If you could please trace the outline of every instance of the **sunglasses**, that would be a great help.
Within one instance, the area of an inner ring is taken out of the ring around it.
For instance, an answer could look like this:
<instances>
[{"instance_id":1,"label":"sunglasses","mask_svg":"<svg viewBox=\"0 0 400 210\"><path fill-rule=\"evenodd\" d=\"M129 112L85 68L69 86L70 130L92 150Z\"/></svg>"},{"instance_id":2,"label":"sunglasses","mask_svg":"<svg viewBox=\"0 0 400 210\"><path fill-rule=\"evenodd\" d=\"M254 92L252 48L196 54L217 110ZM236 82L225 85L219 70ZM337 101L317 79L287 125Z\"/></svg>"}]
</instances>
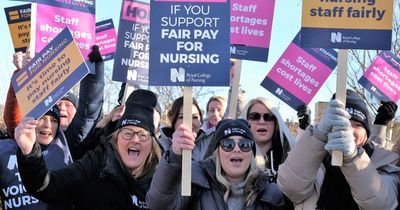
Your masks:
<instances>
[{"instance_id":1,"label":"sunglasses","mask_svg":"<svg viewBox=\"0 0 400 210\"><path fill-rule=\"evenodd\" d=\"M247 152L251 151L253 147L254 141L247 139L242 139L237 143L235 141L235 140L228 138L220 140L219 145L222 150L226 152L230 152L233 151L236 145L236 144L238 145L240 150L243 152Z\"/></svg>"},{"instance_id":2,"label":"sunglasses","mask_svg":"<svg viewBox=\"0 0 400 210\"><path fill-rule=\"evenodd\" d=\"M270 113L264 113L262 116L261 114L257 112L253 112L249 114L248 117L249 120L258 121L261 119L261 115L263 118L263 120L266 121L274 121L276 120L276 116Z\"/></svg>"},{"instance_id":3,"label":"sunglasses","mask_svg":"<svg viewBox=\"0 0 400 210\"><path fill-rule=\"evenodd\" d=\"M149 131L145 130L143 130L136 132L131 129L127 128L123 128L119 130L118 134L121 134L121 137L125 140L131 140L136 134L138 137L139 141L144 142L145 142L150 139L151 133Z\"/></svg>"}]
</instances>

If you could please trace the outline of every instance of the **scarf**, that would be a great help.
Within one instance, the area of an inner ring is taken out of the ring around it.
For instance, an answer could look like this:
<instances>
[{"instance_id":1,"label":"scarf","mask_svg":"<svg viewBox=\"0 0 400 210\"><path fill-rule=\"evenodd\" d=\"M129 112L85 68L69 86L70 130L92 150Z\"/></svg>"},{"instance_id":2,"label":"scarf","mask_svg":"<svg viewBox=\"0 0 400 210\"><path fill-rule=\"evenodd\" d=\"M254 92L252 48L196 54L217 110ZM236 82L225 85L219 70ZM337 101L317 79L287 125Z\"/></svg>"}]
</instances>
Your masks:
<instances>
[{"instance_id":1,"label":"scarf","mask_svg":"<svg viewBox=\"0 0 400 210\"><path fill-rule=\"evenodd\" d=\"M320 196L317 202L317 209L322 210L335 210L339 209L344 210L359 210L359 208L352 196L350 187L345 178L339 167L331 165L331 157L329 154L324 158L323 163L326 169L323 183L321 187L321 191ZM370 157L373 153L373 145L370 141L363 146L363 148Z\"/></svg>"}]
</instances>

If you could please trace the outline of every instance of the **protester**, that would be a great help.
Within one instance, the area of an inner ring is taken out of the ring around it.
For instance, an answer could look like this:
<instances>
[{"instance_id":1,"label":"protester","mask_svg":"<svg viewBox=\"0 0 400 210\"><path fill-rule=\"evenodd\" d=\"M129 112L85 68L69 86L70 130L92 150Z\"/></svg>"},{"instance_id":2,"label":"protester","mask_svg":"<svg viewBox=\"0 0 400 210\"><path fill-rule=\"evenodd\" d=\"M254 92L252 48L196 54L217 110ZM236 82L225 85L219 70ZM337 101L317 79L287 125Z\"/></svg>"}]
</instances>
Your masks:
<instances>
[{"instance_id":1,"label":"protester","mask_svg":"<svg viewBox=\"0 0 400 210\"><path fill-rule=\"evenodd\" d=\"M14 139L8 139L6 140L0 141L0 188L2 189L0 193L4 209L30 209L34 210L55 209L73 209L71 204L62 203L58 204L52 203L47 204L40 201L27 193L20 178L16 155L18 146ZM60 114L58 107L56 105L43 116L37 120L28 117L22 119L16 130L17 133L22 129L30 130L37 134L36 139L38 147L41 147L43 158L49 168L53 170L60 169L72 164L72 160L66 139L59 128Z\"/></svg>"},{"instance_id":2,"label":"protester","mask_svg":"<svg viewBox=\"0 0 400 210\"><path fill-rule=\"evenodd\" d=\"M257 166L266 171L272 182L276 182L278 167L286 158L288 153L295 142L292 135L280 115L278 109L271 104L268 100L262 97L258 97L253 99L246 105L242 114L242 118L247 119L251 127L251 130L253 134L257 148L257 153L256 158Z\"/></svg>"},{"instance_id":3,"label":"protester","mask_svg":"<svg viewBox=\"0 0 400 210\"><path fill-rule=\"evenodd\" d=\"M397 175L399 168L391 164L399 158L395 153L384 149L379 145L374 143L373 139L369 138L371 131L371 119L366 104L359 94L348 89L346 100L346 106L337 100L331 100L323 117L319 124L309 126L283 164L279 167L278 182L281 189L291 200L295 204L297 209L383 209L387 210L395 209L398 204L398 193L399 179ZM334 150L343 152L343 166L331 166L331 157L329 153Z\"/></svg>"},{"instance_id":4,"label":"protester","mask_svg":"<svg viewBox=\"0 0 400 210\"><path fill-rule=\"evenodd\" d=\"M200 127L203 121L202 114L200 109L195 99L193 99L192 112L192 131L196 133L197 135L195 143L195 147L192 152L192 160L200 160L204 159L212 154L212 149L210 149L210 145L212 138L213 134L207 135ZM164 151L170 150L172 143L172 137L174 132L175 132L179 125L183 124L183 96L174 101L171 108L168 113L168 118L171 123L171 127L165 127L161 129L161 135L158 140Z\"/></svg>"},{"instance_id":5,"label":"protester","mask_svg":"<svg viewBox=\"0 0 400 210\"><path fill-rule=\"evenodd\" d=\"M207 114L207 120L203 122L202 126L201 127L204 132L208 135L213 132L215 131L215 127L220 120L224 117L224 113L226 106L226 101L224 97L220 96L212 96L208 101L206 106Z\"/></svg>"},{"instance_id":6,"label":"protester","mask_svg":"<svg viewBox=\"0 0 400 210\"><path fill-rule=\"evenodd\" d=\"M68 142L73 159L75 160L80 158L82 153L80 145L87 137L91 135L102 113L102 109L104 92L104 64L103 62L97 46L93 45L92 51L89 55L89 61L95 63L95 74L89 74L81 80L80 84L79 101L73 93L68 93L56 104L59 105L61 115L60 120L60 129L63 130ZM15 93L10 82L10 85L6 101L4 115L5 122L7 126L7 130L13 135L15 126L17 126L22 116L19 107ZM16 53L14 57L14 63L17 69L14 74L22 68L23 64L28 62L31 58L26 56L29 52L28 50L26 54Z\"/></svg>"},{"instance_id":7,"label":"protester","mask_svg":"<svg viewBox=\"0 0 400 210\"><path fill-rule=\"evenodd\" d=\"M254 138L247 122L242 119L233 120L228 119L220 121L217 126L213 140L219 143L215 145L213 156L199 162L194 161L192 165L192 176L191 180L192 184L191 196L181 196L181 159L182 149L191 150L195 149L195 139L196 133L188 129L186 125L182 124L177 127L173 136L171 149L165 153L157 168L149 191L147 195L147 199L150 209L156 210L203 209L211 210L216 209L281 209L283 202L282 194L275 183L269 183L263 172L257 169L254 158L255 150Z\"/></svg>"},{"instance_id":8,"label":"protester","mask_svg":"<svg viewBox=\"0 0 400 210\"><path fill-rule=\"evenodd\" d=\"M54 171L48 170L42 156L40 147L35 141L35 132L22 127L16 134L16 140L19 146L17 157L20 170L20 174L28 192L34 196L46 202L53 203L73 203L76 209L148 209L145 199L146 192L148 191L155 168L161 157L161 151L153 133L155 129L153 120L154 108L157 102L157 98L151 91L147 91L140 103L135 101L129 102L123 115L117 125L117 129L112 135L106 145L101 145L94 150L87 152L84 157L66 168Z\"/></svg>"}]
</instances>

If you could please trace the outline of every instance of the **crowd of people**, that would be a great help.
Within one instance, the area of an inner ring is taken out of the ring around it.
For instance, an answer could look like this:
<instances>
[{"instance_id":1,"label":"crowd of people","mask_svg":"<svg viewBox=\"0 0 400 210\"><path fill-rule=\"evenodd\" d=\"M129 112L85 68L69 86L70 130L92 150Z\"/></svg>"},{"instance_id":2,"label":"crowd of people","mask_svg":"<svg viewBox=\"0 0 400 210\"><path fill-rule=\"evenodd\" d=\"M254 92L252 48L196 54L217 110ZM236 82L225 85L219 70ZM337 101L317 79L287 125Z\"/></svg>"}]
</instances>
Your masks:
<instances>
[{"instance_id":1,"label":"crowd of people","mask_svg":"<svg viewBox=\"0 0 400 210\"><path fill-rule=\"evenodd\" d=\"M17 99L11 84L8 92L4 115L7 130L2 133L0 144L0 194L3 209L79 209L152 209L156 210L195 209L262 210L285 209L320 209L327 210L350 209L371 209L388 210L398 208L400 184L398 163L399 153L386 148L386 142L396 139L387 139L386 130L389 122L394 119L397 109L396 103L384 100L377 111L376 116L372 116L365 101L356 91L347 90L346 104L332 97L320 122L311 122L311 114L306 104L298 107L299 128L303 131L295 139L283 120L278 109L266 98L258 97L245 102L241 101L236 111L237 115L233 120L226 115L228 101L224 96L211 96L205 108L205 119L198 103L193 98L192 111L192 126L183 124L183 97L177 98L167 112L169 125L160 126L161 109L156 94L149 90L136 89L110 113L104 114L102 110L104 86L104 65L97 46L93 46L90 61L95 63L96 73L87 75L80 83L79 97L69 92L39 119L21 115ZM192 150L191 196L182 196L182 150ZM26 54L16 53L14 58L17 73L30 59ZM331 151L340 151L343 155L342 166L332 166L331 161Z\"/></svg>"}]
</instances>

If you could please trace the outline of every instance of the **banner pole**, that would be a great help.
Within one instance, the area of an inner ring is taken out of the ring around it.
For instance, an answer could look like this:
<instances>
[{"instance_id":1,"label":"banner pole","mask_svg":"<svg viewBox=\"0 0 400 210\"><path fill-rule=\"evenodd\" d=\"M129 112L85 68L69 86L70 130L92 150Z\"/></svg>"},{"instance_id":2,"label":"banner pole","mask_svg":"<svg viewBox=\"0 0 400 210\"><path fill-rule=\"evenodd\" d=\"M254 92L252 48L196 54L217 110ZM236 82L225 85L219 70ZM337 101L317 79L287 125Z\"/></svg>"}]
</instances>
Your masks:
<instances>
[{"instance_id":1,"label":"banner pole","mask_svg":"<svg viewBox=\"0 0 400 210\"><path fill-rule=\"evenodd\" d=\"M346 105L346 94L347 74L348 53L348 49L339 49L338 56L338 64L336 94L336 99ZM331 153L332 158L331 161L331 165L334 166L342 166L343 160L343 155L342 151L338 150L333 150Z\"/></svg>"},{"instance_id":2,"label":"banner pole","mask_svg":"<svg viewBox=\"0 0 400 210\"><path fill-rule=\"evenodd\" d=\"M240 79L242 64L242 60L238 59L237 59L233 67L234 75L232 79L230 88L231 92L230 94L229 109L228 117L231 119L235 119L239 116L236 116L237 111L238 97L239 87L240 83Z\"/></svg>"},{"instance_id":3,"label":"banner pole","mask_svg":"<svg viewBox=\"0 0 400 210\"><path fill-rule=\"evenodd\" d=\"M182 153L182 190L181 192L182 196L190 196L191 194L191 187L192 167L191 169L192 163L191 161L192 157L192 151L190 150L183 150ZM192 86L185 86L184 89L183 100L184 98L183 109L183 123L187 126L188 126L191 131L192 129L192 108L193 104L192 91Z\"/></svg>"}]
</instances>

